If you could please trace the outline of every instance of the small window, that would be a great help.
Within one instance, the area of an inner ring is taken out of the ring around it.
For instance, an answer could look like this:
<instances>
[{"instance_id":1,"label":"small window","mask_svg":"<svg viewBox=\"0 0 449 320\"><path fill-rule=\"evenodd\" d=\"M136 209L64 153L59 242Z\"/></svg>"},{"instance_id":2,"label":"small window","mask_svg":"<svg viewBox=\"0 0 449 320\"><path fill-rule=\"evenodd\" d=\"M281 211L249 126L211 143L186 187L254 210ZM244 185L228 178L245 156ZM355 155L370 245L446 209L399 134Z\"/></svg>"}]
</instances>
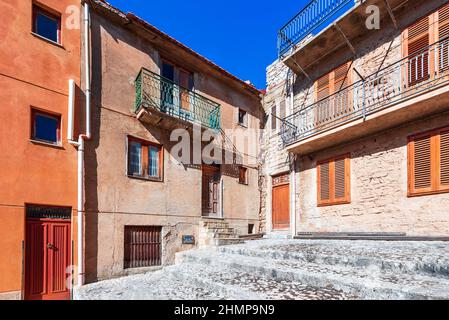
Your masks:
<instances>
[{"instance_id":1,"label":"small window","mask_svg":"<svg viewBox=\"0 0 449 320\"><path fill-rule=\"evenodd\" d=\"M271 126L272 130L277 130L277 107L275 106L274 105L271 109Z\"/></svg>"},{"instance_id":2,"label":"small window","mask_svg":"<svg viewBox=\"0 0 449 320\"><path fill-rule=\"evenodd\" d=\"M33 5L33 33L38 35L53 42L60 44L61 42L61 16L49 12L40 7Z\"/></svg>"},{"instance_id":3,"label":"small window","mask_svg":"<svg viewBox=\"0 0 449 320\"><path fill-rule=\"evenodd\" d=\"M248 172L247 168L243 167L239 167L239 183L242 184L248 185Z\"/></svg>"},{"instance_id":4,"label":"small window","mask_svg":"<svg viewBox=\"0 0 449 320\"><path fill-rule=\"evenodd\" d=\"M36 110L32 110L32 134L31 139L37 141L58 145L61 143L60 134L60 116L51 114Z\"/></svg>"},{"instance_id":5,"label":"small window","mask_svg":"<svg viewBox=\"0 0 449 320\"><path fill-rule=\"evenodd\" d=\"M409 196L413 196L449 192L449 128L447 127L409 137L408 150L408 192Z\"/></svg>"},{"instance_id":6,"label":"small window","mask_svg":"<svg viewBox=\"0 0 449 320\"><path fill-rule=\"evenodd\" d=\"M162 245L161 236L162 228L158 226L125 226L124 235L124 269L158 266L161 266L162 256Z\"/></svg>"},{"instance_id":7,"label":"small window","mask_svg":"<svg viewBox=\"0 0 449 320\"><path fill-rule=\"evenodd\" d=\"M255 225L253 224L248 224L248 234L254 234L255 230Z\"/></svg>"},{"instance_id":8,"label":"small window","mask_svg":"<svg viewBox=\"0 0 449 320\"><path fill-rule=\"evenodd\" d=\"M128 176L148 179L153 180L162 181L163 169L163 155L162 146L148 142L139 139L128 137Z\"/></svg>"},{"instance_id":9,"label":"small window","mask_svg":"<svg viewBox=\"0 0 449 320\"><path fill-rule=\"evenodd\" d=\"M248 123L248 119L247 112L241 109L238 109L238 124L242 126L247 127Z\"/></svg>"},{"instance_id":10,"label":"small window","mask_svg":"<svg viewBox=\"0 0 449 320\"><path fill-rule=\"evenodd\" d=\"M322 161L317 164L317 182L318 206L345 204L350 203L350 156L348 154L342 156L336 157Z\"/></svg>"}]
</instances>

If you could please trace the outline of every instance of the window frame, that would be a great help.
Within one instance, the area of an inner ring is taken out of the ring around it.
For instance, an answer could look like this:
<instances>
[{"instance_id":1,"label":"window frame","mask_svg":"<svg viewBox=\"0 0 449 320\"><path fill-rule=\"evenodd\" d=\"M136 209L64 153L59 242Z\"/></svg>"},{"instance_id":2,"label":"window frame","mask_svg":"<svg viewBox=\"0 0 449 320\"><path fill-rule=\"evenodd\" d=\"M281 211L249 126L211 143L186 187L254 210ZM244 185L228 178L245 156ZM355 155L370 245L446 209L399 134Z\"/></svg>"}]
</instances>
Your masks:
<instances>
[{"instance_id":1,"label":"window frame","mask_svg":"<svg viewBox=\"0 0 449 320\"><path fill-rule=\"evenodd\" d=\"M440 139L443 132L449 131L449 126L446 126L411 135L408 137L407 150L407 177L408 181L407 194L408 197L415 197L433 195L438 194L449 193L449 186L443 186L440 181L441 167ZM431 169L430 167L431 174L430 178L431 184L430 188L415 190L414 159L414 141L421 138L427 137L428 135L430 138L430 161Z\"/></svg>"},{"instance_id":2,"label":"window frame","mask_svg":"<svg viewBox=\"0 0 449 320\"><path fill-rule=\"evenodd\" d=\"M237 111L237 123L240 127L241 126L245 128L248 128L248 112L245 110L241 108L238 108ZM244 113L244 118L242 123L240 120L240 116L241 112Z\"/></svg>"},{"instance_id":3,"label":"window frame","mask_svg":"<svg viewBox=\"0 0 449 320\"><path fill-rule=\"evenodd\" d=\"M39 4L32 2L32 33L42 39L58 45L62 46L62 15L54 10L48 9ZM48 18L57 22L57 42L42 35L37 32L38 28L37 27L37 15L42 15Z\"/></svg>"},{"instance_id":4,"label":"window frame","mask_svg":"<svg viewBox=\"0 0 449 320\"><path fill-rule=\"evenodd\" d=\"M351 170L350 166L351 158L351 153L347 153L329 158L323 160L317 161L316 170L317 168L317 206L320 207L349 204L351 203ZM345 195L343 199L339 198L335 198L335 162L342 159L346 160L345 161ZM321 165L329 163L329 200L321 200Z\"/></svg>"},{"instance_id":5,"label":"window frame","mask_svg":"<svg viewBox=\"0 0 449 320\"><path fill-rule=\"evenodd\" d=\"M248 186L249 184L249 173L248 168L243 166L239 166L238 169L239 176L238 179L239 184L245 185ZM241 174L240 174L242 169L245 170L245 174L244 175L245 181L242 181L241 178Z\"/></svg>"},{"instance_id":6,"label":"window frame","mask_svg":"<svg viewBox=\"0 0 449 320\"><path fill-rule=\"evenodd\" d=\"M164 150L163 145L130 135L127 135L126 142L126 175L131 178L149 181L160 182L164 182ZM140 165L141 173L140 175L132 174L130 172L130 142L136 142L141 144L141 154ZM159 177L149 176L148 172L149 160L149 147L155 147L159 149L159 158L158 156L159 165L158 169L159 173Z\"/></svg>"},{"instance_id":7,"label":"window frame","mask_svg":"<svg viewBox=\"0 0 449 320\"><path fill-rule=\"evenodd\" d=\"M55 113L31 107L30 118L30 141L38 143L58 147L62 147L62 136L61 134L62 118L60 114ZM36 115L38 115L57 120L56 137L58 141L54 142L48 140L40 139L36 137L36 123L35 119Z\"/></svg>"}]
</instances>

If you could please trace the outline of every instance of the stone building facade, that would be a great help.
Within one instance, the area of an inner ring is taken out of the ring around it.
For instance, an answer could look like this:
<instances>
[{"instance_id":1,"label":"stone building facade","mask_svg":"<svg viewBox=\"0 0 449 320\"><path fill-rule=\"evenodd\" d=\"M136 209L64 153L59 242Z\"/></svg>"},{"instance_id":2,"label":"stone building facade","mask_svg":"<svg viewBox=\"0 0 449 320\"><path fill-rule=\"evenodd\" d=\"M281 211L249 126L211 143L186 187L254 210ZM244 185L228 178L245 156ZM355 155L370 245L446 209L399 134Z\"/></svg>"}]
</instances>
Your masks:
<instances>
[{"instance_id":1,"label":"stone building facade","mask_svg":"<svg viewBox=\"0 0 449 320\"><path fill-rule=\"evenodd\" d=\"M306 233L391 233L412 236L449 236L449 218L445 209L449 200L444 183L446 173L445 132L438 133L438 150L418 153L414 136L449 126L448 97L444 63L446 54L442 47L447 42L445 32L449 7L445 1L410 1L400 5L390 0L392 16L384 5L373 0L357 4L336 21L337 26L331 25L292 49L267 69L267 91L264 101L264 109L269 116L267 127L272 124L271 118L282 113L280 135L271 135L267 129L262 144L265 155L263 173L268 181L281 172L289 172L291 205L289 234ZM366 7L373 4L380 6L381 26L380 30L367 30L365 25ZM337 185L344 173L347 184L341 183L347 198L338 203L322 202L323 194L340 192L328 190ZM329 88L337 85L330 80L327 87L320 87L325 76L337 78L337 70L349 60L349 66L338 90ZM267 183L265 203L266 220L270 221L275 213L273 188ZM436 185L440 183L439 191L413 193L412 188L420 183L421 179ZM326 170L336 170L335 158L347 155L346 172L334 176ZM414 37L427 41L416 51L413 46L418 45ZM279 111L281 101L285 101L285 111ZM418 34L421 25L425 25L423 35ZM433 156L439 159L439 165L433 162ZM267 232L274 231L267 222ZM428 72L428 65L434 73Z\"/></svg>"}]
</instances>

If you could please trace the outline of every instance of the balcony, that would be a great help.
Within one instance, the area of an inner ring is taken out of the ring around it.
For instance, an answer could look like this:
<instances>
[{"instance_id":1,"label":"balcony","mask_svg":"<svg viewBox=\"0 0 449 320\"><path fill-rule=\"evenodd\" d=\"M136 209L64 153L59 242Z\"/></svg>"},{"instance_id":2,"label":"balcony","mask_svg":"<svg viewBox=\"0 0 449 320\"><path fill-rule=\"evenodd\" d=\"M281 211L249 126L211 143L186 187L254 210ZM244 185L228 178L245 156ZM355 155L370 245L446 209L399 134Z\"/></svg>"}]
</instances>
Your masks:
<instances>
[{"instance_id":1,"label":"balcony","mask_svg":"<svg viewBox=\"0 0 449 320\"><path fill-rule=\"evenodd\" d=\"M220 117L221 109L220 105L205 97L197 93L182 87L172 81L146 69L142 68L135 82L136 91L135 112L140 120L147 123L160 126L169 129L183 126L188 127L194 124L201 126L202 128L220 130Z\"/></svg>"},{"instance_id":2,"label":"balcony","mask_svg":"<svg viewBox=\"0 0 449 320\"><path fill-rule=\"evenodd\" d=\"M281 136L285 145L289 151L300 152L310 152L346 141L431 114L449 108L449 94L443 94L449 91L449 39L446 38L373 74L343 89L336 93L305 107L282 120Z\"/></svg>"},{"instance_id":3,"label":"balcony","mask_svg":"<svg viewBox=\"0 0 449 320\"><path fill-rule=\"evenodd\" d=\"M366 38L367 29L365 24L367 16L366 10L369 6L373 5L379 8L380 19L382 23L382 30L370 30L371 34L384 32L386 28L391 27L397 23L396 17L411 11L413 7L420 0L313 0L283 27L278 31L278 49L279 59L298 75L307 74L312 66L331 57L333 53L337 51L352 57L356 46L360 39Z\"/></svg>"},{"instance_id":4,"label":"balcony","mask_svg":"<svg viewBox=\"0 0 449 320\"><path fill-rule=\"evenodd\" d=\"M302 42L306 37L312 34L327 24L342 10L351 8L355 5L354 0L313 0L284 26L280 30L278 34L278 49L279 57L283 57L298 44Z\"/></svg>"}]
</instances>

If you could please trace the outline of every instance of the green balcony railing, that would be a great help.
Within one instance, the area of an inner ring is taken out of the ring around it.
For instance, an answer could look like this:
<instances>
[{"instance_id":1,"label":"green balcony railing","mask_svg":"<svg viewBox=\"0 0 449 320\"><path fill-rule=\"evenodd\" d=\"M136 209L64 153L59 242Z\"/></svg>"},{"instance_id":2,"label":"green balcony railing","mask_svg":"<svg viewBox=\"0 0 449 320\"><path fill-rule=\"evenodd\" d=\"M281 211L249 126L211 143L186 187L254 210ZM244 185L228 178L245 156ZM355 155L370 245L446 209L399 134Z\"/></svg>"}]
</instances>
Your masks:
<instances>
[{"instance_id":1,"label":"green balcony railing","mask_svg":"<svg viewBox=\"0 0 449 320\"><path fill-rule=\"evenodd\" d=\"M203 127L216 130L220 129L220 124L221 106L217 103L195 92L182 87L172 81L146 69L142 68L135 81L136 94L135 109L136 114L141 108L152 109L164 113L170 116L193 124L197 124Z\"/></svg>"}]
</instances>

